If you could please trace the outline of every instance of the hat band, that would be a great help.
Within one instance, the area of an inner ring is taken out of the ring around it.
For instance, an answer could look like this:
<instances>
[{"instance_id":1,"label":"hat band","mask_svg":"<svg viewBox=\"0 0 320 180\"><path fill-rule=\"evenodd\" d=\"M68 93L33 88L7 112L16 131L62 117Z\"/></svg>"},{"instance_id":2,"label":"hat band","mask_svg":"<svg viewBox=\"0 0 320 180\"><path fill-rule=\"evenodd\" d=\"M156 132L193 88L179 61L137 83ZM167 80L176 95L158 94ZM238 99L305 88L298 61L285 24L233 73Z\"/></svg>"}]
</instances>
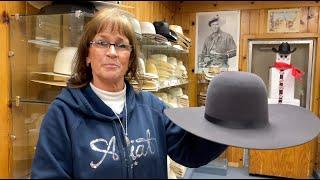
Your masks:
<instances>
[{"instance_id":1,"label":"hat band","mask_svg":"<svg viewBox=\"0 0 320 180\"><path fill-rule=\"evenodd\" d=\"M228 121L215 118L210 116L205 113L204 115L205 119L217 125L219 125L227 128L240 129L253 129L266 127L268 123L267 124L261 123L252 123L255 121L247 121L251 123L245 123L238 121Z\"/></svg>"}]
</instances>

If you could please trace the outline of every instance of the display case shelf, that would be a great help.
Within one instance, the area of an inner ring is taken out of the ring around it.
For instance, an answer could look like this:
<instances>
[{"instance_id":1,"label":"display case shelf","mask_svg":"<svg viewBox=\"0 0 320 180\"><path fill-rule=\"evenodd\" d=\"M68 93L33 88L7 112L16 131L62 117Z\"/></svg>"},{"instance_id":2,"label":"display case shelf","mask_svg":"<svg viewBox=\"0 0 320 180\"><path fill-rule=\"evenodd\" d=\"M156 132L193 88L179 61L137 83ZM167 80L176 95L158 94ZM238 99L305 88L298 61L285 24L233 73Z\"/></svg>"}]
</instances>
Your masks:
<instances>
[{"instance_id":1,"label":"display case shelf","mask_svg":"<svg viewBox=\"0 0 320 180\"><path fill-rule=\"evenodd\" d=\"M188 84L188 80L187 79L183 79L174 78L164 81L160 81L159 83L159 87L157 89L151 90L143 90L146 91L153 92L157 92L164 89L175 87L183 85Z\"/></svg>"}]
</instances>

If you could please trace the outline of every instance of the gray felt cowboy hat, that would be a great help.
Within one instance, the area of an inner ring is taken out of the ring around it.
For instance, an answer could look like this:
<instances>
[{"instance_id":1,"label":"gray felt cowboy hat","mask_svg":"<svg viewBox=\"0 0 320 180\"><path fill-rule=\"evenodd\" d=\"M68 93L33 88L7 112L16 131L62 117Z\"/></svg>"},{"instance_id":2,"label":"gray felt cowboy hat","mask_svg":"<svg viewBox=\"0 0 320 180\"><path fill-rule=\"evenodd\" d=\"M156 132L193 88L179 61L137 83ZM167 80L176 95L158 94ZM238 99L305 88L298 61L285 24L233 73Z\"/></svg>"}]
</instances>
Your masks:
<instances>
[{"instance_id":1,"label":"gray felt cowboy hat","mask_svg":"<svg viewBox=\"0 0 320 180\"><path fill-rule=\"evenodd\" d=\"M302 144L311 140L317 136L320 130L320 119L305 108L291 105L279 104L268 104L266 87L262 79L258 76L254 74L246 72L224 72L212 78L208 88L206 103L205 107L175 108L166 109L165 114L176 124L186 130L200 137L219 143L238 147L254 149L275 149L289 147Z\"/></svg>"}]
</instances>

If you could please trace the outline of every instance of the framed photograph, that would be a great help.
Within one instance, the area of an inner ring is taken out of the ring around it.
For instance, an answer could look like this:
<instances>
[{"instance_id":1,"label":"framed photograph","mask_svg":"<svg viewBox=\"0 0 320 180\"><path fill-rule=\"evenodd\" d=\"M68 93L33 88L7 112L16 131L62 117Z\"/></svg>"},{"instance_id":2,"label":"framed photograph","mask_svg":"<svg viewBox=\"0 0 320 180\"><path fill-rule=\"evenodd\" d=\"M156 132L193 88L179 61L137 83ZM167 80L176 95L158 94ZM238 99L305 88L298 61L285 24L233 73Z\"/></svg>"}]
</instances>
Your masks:
<instances>
[{"instance_id":1,"label":"framed photograph","mask_svg":"<svg viewBox=\"0 0 320 180\"><path fill-rule=\"evenodd\" d=\"M216 68L217 66L223 71L238 71L239 40L240 36L240 11L220 11L216 12L202 12L196 13L196 19L195 60L195 73L208 72L209 67L215 66Z\"/></svg>"},{"instance_id":2,"label":"framed photograph","mask_svg":"<svg viewBox=\"0 0 320 180\"><path fill-rule=\"evenodd\" d=\"M282 9L272 10L268 10L268 15L267 32L270 33L292 32L299 32L300 24L301 13L299 8L295 8L297 9Z\"/></svg>"}]
</instances>

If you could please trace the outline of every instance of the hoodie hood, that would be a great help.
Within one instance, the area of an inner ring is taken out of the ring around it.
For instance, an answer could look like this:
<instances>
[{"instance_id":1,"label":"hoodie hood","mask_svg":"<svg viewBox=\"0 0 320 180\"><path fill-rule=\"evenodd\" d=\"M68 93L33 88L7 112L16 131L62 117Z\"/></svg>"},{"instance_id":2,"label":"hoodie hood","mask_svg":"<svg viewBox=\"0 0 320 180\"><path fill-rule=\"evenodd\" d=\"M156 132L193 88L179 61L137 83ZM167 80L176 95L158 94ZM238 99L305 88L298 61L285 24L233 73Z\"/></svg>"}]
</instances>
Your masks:
<instances>
[{"instance_id":1,"label":"hoodie hood","mask_svg":"<svg viewBox=\"0 0 320 180\"><path fill-rule=\"evenodd\" d=\"M74 110L84 114L90 117L94 117L101 120L113 120L117 118L114 113L109 106L108 106L96 95L92 89L89 84L82 88L67 88L63 89L59 96L56 99L57 101L61 101L69 107ZM132 112L135 105L135 92L132 86L125 80L126 86L126 102L128 117ZM121 118L126 114L124 109L119 116Z\"/></svg>"}]
</instances>

